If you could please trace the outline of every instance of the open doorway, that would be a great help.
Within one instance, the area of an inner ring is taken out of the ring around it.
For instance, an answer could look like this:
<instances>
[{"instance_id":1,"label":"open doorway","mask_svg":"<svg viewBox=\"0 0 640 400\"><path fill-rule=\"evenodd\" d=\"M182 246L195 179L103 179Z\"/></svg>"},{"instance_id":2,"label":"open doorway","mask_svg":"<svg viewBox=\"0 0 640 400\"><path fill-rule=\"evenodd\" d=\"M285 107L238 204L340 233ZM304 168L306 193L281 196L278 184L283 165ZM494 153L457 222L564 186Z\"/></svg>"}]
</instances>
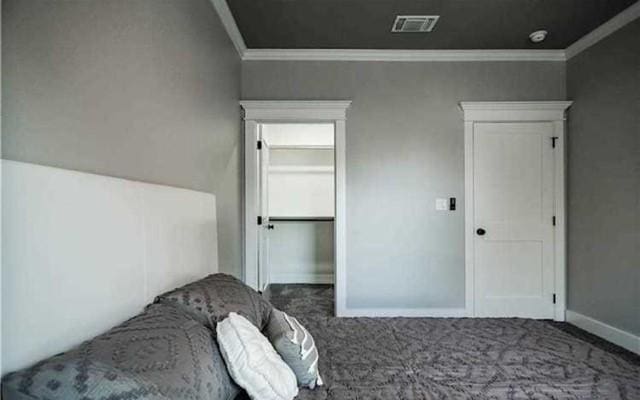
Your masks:
<instances>
[{"instance_id":1,"label":"open doorway","mask_svg":"<svg viewBox=\"0 0 640 400\"><path fill-rule=\"evenodd\" d=\"M335 196L334 123L261 123L258 127L260 135L259 155L260 171L259 197L261 202L261 226L260 233L262 245L259 250L259 289L264 290L271 284L312 283L332 284L334 279L334 238Z\"/></svg>"},{"instance_id":2,"label":"open doorway","mask_svg":"<svg viewBox=\"0 0 640 400\"><path fill-rule=\"evenodd\" d=\"M346 310L346 113L351 101L241 101L244 112L244 178L244 242L243 277L245 284L263 292L272 283L333 283L335 316L344 316Z\"/></svg>"}]
</instances>

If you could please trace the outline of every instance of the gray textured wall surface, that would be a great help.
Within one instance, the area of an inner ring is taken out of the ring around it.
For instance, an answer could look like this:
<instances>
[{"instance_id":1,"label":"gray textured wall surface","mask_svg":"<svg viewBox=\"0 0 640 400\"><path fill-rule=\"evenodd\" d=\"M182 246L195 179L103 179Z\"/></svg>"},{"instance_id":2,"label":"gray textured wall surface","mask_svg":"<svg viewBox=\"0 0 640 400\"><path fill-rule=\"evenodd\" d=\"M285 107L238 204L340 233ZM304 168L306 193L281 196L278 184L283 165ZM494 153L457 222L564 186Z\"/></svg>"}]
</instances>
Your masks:
<instances>
[{"instance_id":1,"label":"gray textured wall surface","mask_svg":"<svg viewBox=\"0 0 640 400\"><path fill-rule=\"evenodd\" d=\"M640 41L640 20L636 20L568 61L567 66L567 84L568 98L574 101L569 113L569 184L568 188L569 238L568 305L569 309L638 335L640 331Z\"/></svg>"},{"instance_id":2,"label":"gray textured wall surface","mask_svg":"<svg viewBox=\"0 0 640 400\"><path fill-rule=\"evenodd\" d=\"M464 153L464 138L462 117L457 105L463 100L561 100L565 98L565 64L560 62L399 63L395 62L242 62L242 99L350 99L354 101L347 115L347 301L349 307L464 307ZM457 197L459 206L455 212L435 212L434 202L436 197Z\"/></svg>"},{"instance_id":3,"label":"gray textured wall surface","mask_svg":"<svg viewBox=\"0 0 640 400\"><path fill-rule=\"evenodd\" d=\"M240 60L211 3L207 0L102 0L88 1L4 0L2 16L3 44L2 48L3 116L2 122L3 158L210 192L217 194L221 269L236 273L240 273L240 187L241 161L237 156L240 134L239 94L240 90Z\"/></svg>"}]
</instances>

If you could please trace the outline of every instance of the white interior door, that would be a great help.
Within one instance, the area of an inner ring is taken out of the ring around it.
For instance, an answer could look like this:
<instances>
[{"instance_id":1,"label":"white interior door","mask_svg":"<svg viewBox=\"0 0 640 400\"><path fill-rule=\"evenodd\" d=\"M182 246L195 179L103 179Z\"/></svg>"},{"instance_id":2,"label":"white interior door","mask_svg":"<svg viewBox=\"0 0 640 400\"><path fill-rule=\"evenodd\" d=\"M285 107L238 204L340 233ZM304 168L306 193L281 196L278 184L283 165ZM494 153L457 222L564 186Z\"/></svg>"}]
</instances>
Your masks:
<instances>
[{"instance_id":1,"label":"white interior door","mask_svg":"<svg viewBox=\"0 0 640 400\"><path fill-rule=\"evenodd\" d=\"M269 233L273 226L270 222L269 217L269 198L268 194L269 176L269 145L265 139L261 137L259 151L259 189L260 217L262 221L258 228L258 283L260 291L264 291L270 282L269 251Z\"/></svg>"},{"instance_id":2,"label":"white interior door","mask_svg":"<svg viewBox=\"0 0 640 400\"><path fill-rule=\"evenodd\" d=\"M478 123L474 124L473 143L474 176L473 180L474 258L475 272L474 285L476 317L495 317L554 318L554 161L552 144L553 128L552 123L535 123Z\"/></svg>"}]
</instances>

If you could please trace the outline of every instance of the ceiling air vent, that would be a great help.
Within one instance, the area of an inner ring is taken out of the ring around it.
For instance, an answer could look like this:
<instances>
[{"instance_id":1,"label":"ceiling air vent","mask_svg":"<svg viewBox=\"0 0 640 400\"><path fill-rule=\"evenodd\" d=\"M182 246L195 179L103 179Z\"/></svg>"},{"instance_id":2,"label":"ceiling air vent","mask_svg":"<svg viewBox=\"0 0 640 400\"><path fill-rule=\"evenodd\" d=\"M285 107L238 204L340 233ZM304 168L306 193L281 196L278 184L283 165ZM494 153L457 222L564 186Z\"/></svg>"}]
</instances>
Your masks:
<instances>
[{"instance_id":1,"label":"ceiling air vent","mask_svg":"<svg viewBox=\"0 0 640 400\"><path fill-rule=\"evenodd\" d=\"M392 32L431 32L439 18L439 16L429 16L403 15L401 16L397 16L394 23L392 28Z\"/></svg>"}]
</instances>

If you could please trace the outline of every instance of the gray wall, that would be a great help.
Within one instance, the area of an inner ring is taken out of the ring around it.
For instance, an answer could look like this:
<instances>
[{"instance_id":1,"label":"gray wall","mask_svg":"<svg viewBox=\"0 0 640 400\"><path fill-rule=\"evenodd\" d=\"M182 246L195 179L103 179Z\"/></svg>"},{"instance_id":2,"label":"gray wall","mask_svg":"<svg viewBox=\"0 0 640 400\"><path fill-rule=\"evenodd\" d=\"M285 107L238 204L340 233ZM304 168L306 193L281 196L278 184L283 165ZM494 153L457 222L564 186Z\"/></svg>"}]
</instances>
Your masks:
<instances>
[{"instance_id":1,"label":"gray wall","mask_svg":"<svg viewBox=\"0 0 640 400\"><path fill-rule=\"evenodd\" d=\"M567 64L568 98L574 100L569 117L569 276L569 309L635 334L640 334L640 45L640 20L636 20L572 59Z\"/></svg>"},{"instance_id":2,"label":"gray wall","mask_svg":"<svg viewBox=\"0 0 640 400\"><path fill-rule=\"evenodd\" d=\"M331 221L314 222L308 221L303 222L293 221L278 221L272 223L275 228L271 233L269 241L270 277L272 283L328 283L333 281L334 263L334 227Z\"/></svg>"},{"instance_id":3,"label":"gray wall","mask_svg":"<svg viewBox=\"0 0 640 400\"><path fill-rule=\"evenodd\" d=\"M240 273L240 160L238 156L240 125L238 101L240 90L240 60L209 0L75 0L57 1L35 0L5 0L3 5L2 94L4 113L2 122L3 158L198 190L217 194L220 243L220 265L223 270Z\"/></svg>"},{"instance_id":4,"label":"gray wall","mask_svg":"<svg viewBox=\"0 0 640 400\"><path fill-rule=\"evenodd\" d=\"M399 63L393 62L242 62L242 99L353 99L347 122L347 302L349 307L464 307L464 216L462 211L464 183L463 156L463 122L456 103L463 100L557 100L565 98L565 64L560 62ZM460 206L456 212L435 212L434 198L456 196Z\"/></svg>"}]
</instances>

